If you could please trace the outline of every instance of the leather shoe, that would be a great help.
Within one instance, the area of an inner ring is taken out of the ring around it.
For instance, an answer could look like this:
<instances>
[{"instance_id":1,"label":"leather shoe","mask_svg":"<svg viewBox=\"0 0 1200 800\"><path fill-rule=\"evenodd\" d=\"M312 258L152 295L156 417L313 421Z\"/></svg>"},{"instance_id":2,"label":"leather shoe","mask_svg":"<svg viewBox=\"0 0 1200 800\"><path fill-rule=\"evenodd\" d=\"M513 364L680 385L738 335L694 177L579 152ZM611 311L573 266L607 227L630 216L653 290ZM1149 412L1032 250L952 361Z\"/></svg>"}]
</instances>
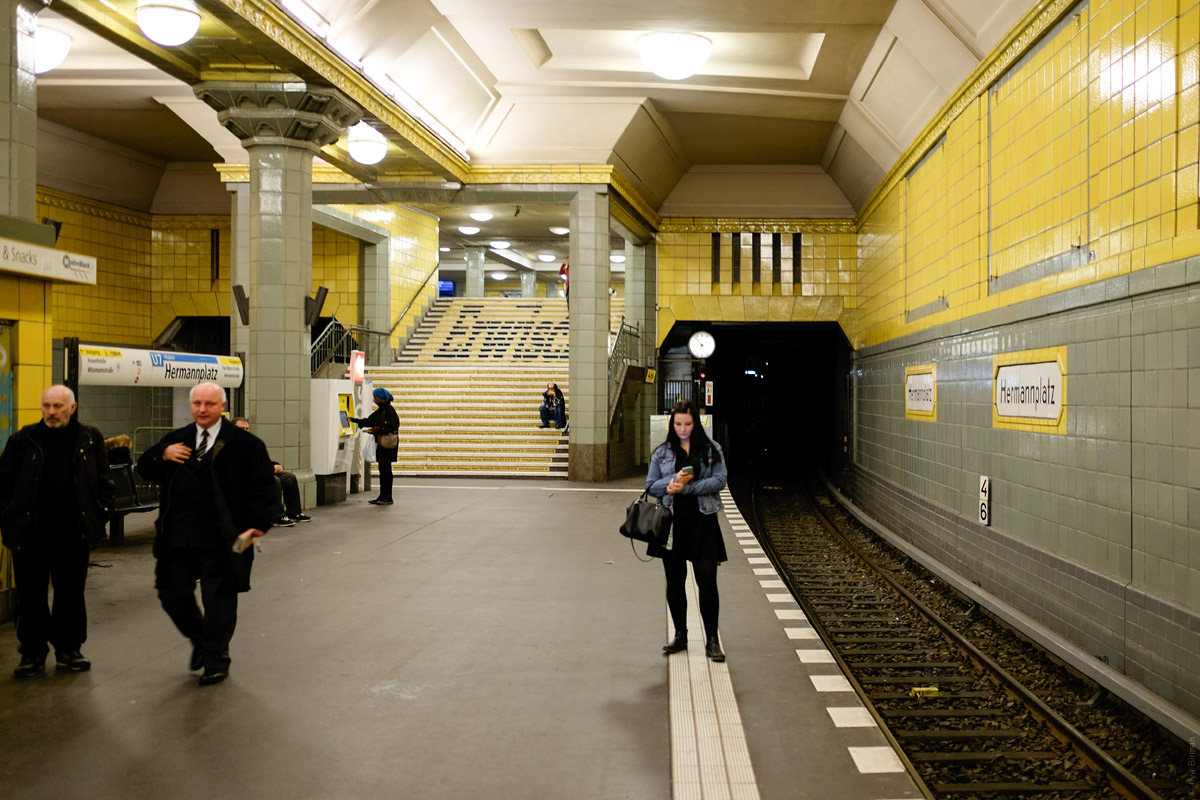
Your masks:
<instances>
[{"instance_id":1,"label":"leather shoe","mask_svg":"<svg viewBox=\"0 0 1200 800\"><path fill-rule=\"evenodd\" d=\"M201 669L204 663L204 655L203 650L198 643L194 643L192 652L190 657L189 666L190 671L195 671Z\"/></svg>"},{"instance_id":2,"label":"leather shoe","mask_svg":"<svg viewBox=\"0 0 1200 800\"><path fill-rule=\"evenodd\" d=\"M672 641L668 644L663 646L662 650L664 655L669 655L677 652L686 651L688 646L686 634L681 634L677 633Z\"/></svg>"},{"instance_id":3,"label":"leather shoe","mask_svg":"<svg viewBox=\"0 0 1200 800\"><path fill-rule=\"evenodd\" d=\"M80 651L68 651L64 652L56 652L56 667L72 671L86 671L91 669L91 662L84 657Z\"/></svg>"},{"instance_id":4,"label":"leather shoe","mask_svg":"<svg viewBox=\"0 0 1200 800\"><path fill-rule=\"evenodd\" d=\"M370 504L379 505L389 505L393 504L393 500L389 499L377 498L369 501Z\"/></svg>"},{"instance_id":5,"label":"leather shoe","mask_svg":"<svg viewBox=\"0 0 1200 800\"><path fill-rule=\"evenodd\" d=\"M13 673L13 678L22 678L31 676L44 670L45 662L45 656L36 657L28 655L22 655L20 663Z\"/></svg>"},{"instance_id":6,"label":"leather shoe","mask_svg":"<svg viewBox=\"0 0 1200 800\"><path fill-rule=\"evenodd\" d=\"M222 669L210 671L206 669L199 679L199 685L202 686L212 685L224 681L229 675L228 670Z\"/></svg>"},{"instance_id":7,"label":"leather shoe","mask_svg":"<svg viewBox=\"0 0 1200 800\"><path fill-rule=\"evenodd\" d=\"M712 636L707 638L706 651L708 658L715 662L725 662L725 655L721 648L718 637Z\"/></svg>"}]
</instances>

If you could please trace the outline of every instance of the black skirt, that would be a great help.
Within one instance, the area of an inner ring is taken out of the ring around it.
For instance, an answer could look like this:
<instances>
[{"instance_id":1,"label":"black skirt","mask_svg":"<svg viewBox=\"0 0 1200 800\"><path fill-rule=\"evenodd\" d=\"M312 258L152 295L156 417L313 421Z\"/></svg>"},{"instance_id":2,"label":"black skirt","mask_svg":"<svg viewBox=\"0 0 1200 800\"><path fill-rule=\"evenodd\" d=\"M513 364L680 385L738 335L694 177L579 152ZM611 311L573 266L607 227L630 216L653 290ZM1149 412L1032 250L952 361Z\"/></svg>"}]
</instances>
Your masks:
<instances>
[{"instance_id":1,"label":"black skirt","mask_svg":"<svg viewBox=\"0 0 1200 800\"><path fill-rule=\"evenodd\" d=\"M673 502L673 538L672 551L676 557L682 557L692 561L708 560L722 562L728 559L717 515L700 513L697 496L691 495L675 494Z\"/></svg>"}]
</instances>

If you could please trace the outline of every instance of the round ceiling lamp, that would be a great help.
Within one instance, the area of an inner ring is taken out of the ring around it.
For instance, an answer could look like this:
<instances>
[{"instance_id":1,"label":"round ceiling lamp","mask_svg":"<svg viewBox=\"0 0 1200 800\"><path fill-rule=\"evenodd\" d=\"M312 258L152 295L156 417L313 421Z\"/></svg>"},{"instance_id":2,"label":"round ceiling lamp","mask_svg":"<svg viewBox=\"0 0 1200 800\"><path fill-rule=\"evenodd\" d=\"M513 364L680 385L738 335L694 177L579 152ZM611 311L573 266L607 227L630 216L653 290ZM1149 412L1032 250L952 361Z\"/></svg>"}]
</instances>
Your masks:
<instances>
[{"instance_id":1,"label":"round ceiling lamp","mask_svg":"<svg viewBox=\"0 0 1200 800\"><path fill-rule=\"evenodd\" d=\"M458 231L465 235L474 235L480 232L480 228L473 226L459 226Z\"/></svg>"},{"instance_id":2,"label":"round ceiling lamp","mask_svg":"<svg viewBox=\"0 0 1200 800\"><path fill-rule=\"evenodd\" d=\"M559 235L565 235L569 234L570 230L568 227L554 226L556 227L550 227L549 230L552 234Z\"/></svg>"},{"instance_id":3,"label":"round ceiling lamp","mask_svg":"<svg viewBox=\"0 0 1200 800\"><path fill-rule=\"evenodd\" d=\"M486 222L491 220L494 216L491 212L485 211L476 211L470 213L469 216L474 220L480 222Z\"/></svg>"},{"instance_id":4,"label":"round ceiling lamp","mask_svg":"<svg viewBox=\"0 0 1200 800\"><path fill-rule=\"evenodd\" d=\"M626 260L626 255L619 253L615 253L610 255L610 263L624 263Z\"/></svg>"},{"instance_id":5,"label":"round ceiling lamp","mask_svg":"<svg viewBox=\"0 0 1200 800\"><path fill-rule=\"evenodd\" d=\"M356 162L366 165L376 164L383 159L387 152L387 139L372 126L364 122L359 122L350 128L348 132L348 143L347 148L351 156Z\"/></svg>"},{"instance_id":6,"label":"round ceiling lamp","mask_svg":"<svg viewBox=\"0 0 1200 800\"><path fill-rule=\"evenodd\" d=\"M508 249L511 245L510 241L502 240L494 240L490 242L490 246L495 249L500 250Z\"/></svg>"},{"instance_id":7,"label":"round ceiling lamp","mask_svg":"<svg viewBox=\"0 0 1200 800\"><path fill-rule=\"evenodd\" d=\"M193 0L138 0L136 15L138 26L149 39L163 46L176 46L187 42L197 33L200 22L200 14Z\"/></svg>"},{"instance_id":8,"label":"round ceiling lamp","mask_svg":"<svg viewBox=\"0 0 1200 800\"><path fill-rule=\"evenodd\" d=\"M68 54L72 43L72 38L63 31L38 25L35 36L35 74L42 74L55 68L63 62Z\"/></svg>"},{"instance_id":9,"label":"round ceiling lamp","mask_svg":"<svg viewBox=\"0 0 1200 800\"><path fill-rule=\"evenodd\" d=\"M557 260L556 254L550 253L539 253L537 257L539 261L545 263L549 263Z\"/></svg>"},{"instance_id":10,"label":"round ceiling lamp","mask_svg":"<svg viewBox=\"0 0 1200 800\"><path fill-rule=\"evenodd\" d=\"M447 246L442 246L438 248L440 252L450 252L451 248Z\"/></svg>"},{"instance_id":11,"label":"round ceiling lamp","mask_svg":"<svg viewBox=\"0 0 1200 800\"><path fill-rule=\"evenodd\" d=\"M503 272L492 272L489 276L495 280L500 281L504 280L508 277L507 273Z\"/></svg>"},{"instance_id":12,"label":"round ceiling lamp","mask_svg":"<svg viewBox=\"0 0 1200 800\"><path fill-rule=\"evenodd\" d=\"M712 41L695 33L648 33L638 38L638 51L644 63L655 75L670 80L680 80L696 74L708 61L712 48Z\"/></svg>"}]
</instances>

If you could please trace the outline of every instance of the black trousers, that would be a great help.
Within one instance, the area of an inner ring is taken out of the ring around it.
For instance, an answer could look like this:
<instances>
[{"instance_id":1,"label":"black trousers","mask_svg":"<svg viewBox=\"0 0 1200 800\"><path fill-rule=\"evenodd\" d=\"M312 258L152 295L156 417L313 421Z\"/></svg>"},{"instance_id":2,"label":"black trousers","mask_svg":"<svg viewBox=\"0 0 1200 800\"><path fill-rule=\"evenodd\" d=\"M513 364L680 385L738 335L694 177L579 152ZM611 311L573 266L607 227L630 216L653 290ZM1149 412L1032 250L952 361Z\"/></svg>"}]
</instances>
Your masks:
<instances>
[{"instance_id":1,"label":"black trousers","mask_svg":"<svg viewBox=\"0 0 1200 800\"><path fill-rule=\"evenodd\" d=\"M392 466L393 462L378 462L379 490L378 499L393 500L392 493L393 481Z\"/></svg>"},{"instance_id":2,"label":"black trousers","mask_svg":"<svg viewBox=\"0 0 1200 800\"><path fill-rule=\"evenodd\" d=\"M686 584L688 560L684 557L668 554L662 559L666 580L666 597L675 632L687 636L687 605ZM692 562L693 572L697 584L700 613L706 635L712 637L717 636L720 601L717 585L717 574L718 562L714 560L698 560Z\"/></svg>"},{"instance_id":3,"label":"black trousers","mask_svg":"<svg viewBox=\"0 0 1200 800\"><path fill-rule=\"evenodd\" d=\"M292 517L302 513L302 505L297 480L293 473L286 471L274 474L282 497L282 509L281 514Z\"/></svg>"},{"instance_id":4,"label":"black trousers","mask_svg":"<svg viewBox=\"0 0 1200 800\"><path fill-rule=\"evenodd\" d=\"M28 544L13 554L18 606L16 632L22 654L37 657L45 656L51 643L58 652L77 652L86 640L87 619L84 592L90 549L86 541L64 541L46 531L33 531ZM53 606L47 597L53 585Z\"/></svg>"},{"instance_id":5,"label":"black trousers","mask_svg":"<svg viewBox=\"0 0 1200 800\"><path fill-rule=\"evenodd\" d=\"M178 629L202 651L205 669L211 671L228 669L230 662L228 650L237 622L237 587L230 556L223 549L163 547L156 566L156 588L161 605ZM196 603L195 586L199 581L204 613Z\"/></svg>"}]
</instances>

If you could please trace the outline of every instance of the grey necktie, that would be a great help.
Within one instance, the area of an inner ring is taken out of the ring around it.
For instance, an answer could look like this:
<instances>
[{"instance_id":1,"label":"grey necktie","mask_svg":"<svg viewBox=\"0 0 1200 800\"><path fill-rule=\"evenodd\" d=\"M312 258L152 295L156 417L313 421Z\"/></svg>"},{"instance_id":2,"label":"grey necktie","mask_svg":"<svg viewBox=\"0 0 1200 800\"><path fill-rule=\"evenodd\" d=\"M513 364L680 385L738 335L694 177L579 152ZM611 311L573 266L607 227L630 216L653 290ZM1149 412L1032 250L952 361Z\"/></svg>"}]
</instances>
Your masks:
<instances>
[{"instance_id":1,"label":"grey necktie","mask_svg":"<svg viewBox=\"0 0 1200 800\"><path fill-rule=\"evenodd\" d=\"M208 444L209 430L202 430L200 441L196 454L196 461L202 461L206 457L208 449Z\"/></svg>"}]
</instances>

